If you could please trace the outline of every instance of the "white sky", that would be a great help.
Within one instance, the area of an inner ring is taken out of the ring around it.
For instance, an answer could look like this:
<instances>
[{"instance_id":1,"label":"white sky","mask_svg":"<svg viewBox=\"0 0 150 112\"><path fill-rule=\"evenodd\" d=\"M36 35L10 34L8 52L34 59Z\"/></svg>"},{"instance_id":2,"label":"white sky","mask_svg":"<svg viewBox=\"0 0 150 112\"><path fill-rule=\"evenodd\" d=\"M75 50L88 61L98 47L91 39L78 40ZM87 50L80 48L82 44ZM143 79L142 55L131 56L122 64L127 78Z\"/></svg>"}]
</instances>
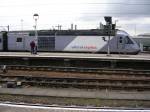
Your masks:
<instances>
[{"instance_id":1,"label":"white sky","mask_svg":"<svg viewBox=\"0 0 150 112\"><path fill-rule=\"evenodd\" d=\"M105 23L103 17L106 16L113 16L113 21L118 20L117 24L123 29L127 31L129 33L133 35L136 33L136 34L149 32L150 26L150 0L0 0L0 26L5 26L10 25L10 30L21 30L22 23L23 25L23 29L26 30L33 29L34 22L33 15L34 13L38 13L39 15L38 25L38 29L51 29L57 25L59 24L62 25L62 29L68 29L70 28L70 24L73 23L78 25L78 29L83 29L81 28L90 29L96 28L98 27L100 22L101 22ZM6 27L1 27L0 29L2 30ZM23 20L23 22L20 21Z\"/></svg>"}]
</instances>

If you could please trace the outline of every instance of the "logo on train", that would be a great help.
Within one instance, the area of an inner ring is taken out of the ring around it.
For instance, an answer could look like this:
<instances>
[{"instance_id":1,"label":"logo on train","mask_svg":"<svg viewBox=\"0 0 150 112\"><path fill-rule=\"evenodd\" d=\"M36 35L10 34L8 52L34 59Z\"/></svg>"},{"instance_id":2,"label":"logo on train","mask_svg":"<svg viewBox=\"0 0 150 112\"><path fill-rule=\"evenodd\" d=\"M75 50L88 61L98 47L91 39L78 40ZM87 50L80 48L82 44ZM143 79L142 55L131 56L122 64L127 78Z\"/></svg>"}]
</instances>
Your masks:
<instances>
[{"instance_id":1,"label":"logo on train","mask_svg":"<svg viewBox=\"0 0 150 112\"><path fill-rule=\"evenodd\" d=\"M87 46L83 46L76 45L72 46L72 49L97 49L97 47L93 45Z\"/></svg>"}]
</instances>

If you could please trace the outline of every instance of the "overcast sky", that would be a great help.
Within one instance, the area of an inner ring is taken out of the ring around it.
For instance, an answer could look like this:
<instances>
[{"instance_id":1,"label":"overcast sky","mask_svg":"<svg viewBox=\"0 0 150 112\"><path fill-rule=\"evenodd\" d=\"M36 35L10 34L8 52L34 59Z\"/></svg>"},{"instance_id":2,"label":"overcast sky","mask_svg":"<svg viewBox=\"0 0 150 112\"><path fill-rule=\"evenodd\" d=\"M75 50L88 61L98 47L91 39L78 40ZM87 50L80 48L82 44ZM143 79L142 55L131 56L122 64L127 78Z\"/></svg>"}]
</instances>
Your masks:
<instances>
[{"instance_id":1,"label":"overcast sky","mask_svg":"<svg viewBox=\"0 0 150 112\"><path fill-rule=\"evenodd\" d=\"M10 25L10 30L21 30L23 25L23 30L26 30L33 29L34 22L33 15L34 13L38 13L39 15L38 25L38 29L51 29L59 24L62 25L62 29L68 29L70 28L70 24L73 23L78 25L78 29L91 29L99 27L99 22L105 23L103 17L106 16L112 16L113 18L113 22L117 21L117 24L118 28L126 30L129 34L133 35L143 33L150 33L150 0L0 0L0 26L5 26ZM5 29L5 27L0 27L1 30Z\"/></svg>"}]
</instances>

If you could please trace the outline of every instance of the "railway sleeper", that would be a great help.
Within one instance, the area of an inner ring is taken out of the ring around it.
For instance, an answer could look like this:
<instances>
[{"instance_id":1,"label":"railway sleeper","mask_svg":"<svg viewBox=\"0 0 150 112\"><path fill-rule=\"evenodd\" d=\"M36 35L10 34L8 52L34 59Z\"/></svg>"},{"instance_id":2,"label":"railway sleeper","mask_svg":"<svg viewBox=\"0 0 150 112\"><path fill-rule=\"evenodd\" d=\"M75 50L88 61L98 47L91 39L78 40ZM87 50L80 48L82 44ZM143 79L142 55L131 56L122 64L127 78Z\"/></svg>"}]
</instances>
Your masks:
<instances>
[{"instance_id":1,"label":"railway sleeper","mask_svg":"<svg viewBox=\"0 0 150 112\"><path fill-rule=\"evenodd\" d=\"M90 84L92 85L86 84L76 84L72 83L74 84L64 83L41 83L30 81L32 82L21 82L23 87L23 85L37 86L52 87L57 87L68 88L72 87L71 88L88 89L116 89L121 90L119 89L124 90L140 90L138 91L145 90L150 90L150 89L149 85L139 85L141 86L137 85L120 85L112 84L114 85L110 84L99 84L101 85L97 84L96 85ZM16 84L16 82L14 81L15 82L11 81Z\"/></svg>"},{"instance_id":2,"label":"railway sleeper","mask_svg":"<svg viewBox=\"0 0 150 112\"><path fill-rule=\"evenodd\" d=\"M24 82L22 83L31 84L35 84L40 85L38 84L49 85L47 84L53 85L57 84L58 85L72 85L70 86L74 85L87 86L96 86L94 87L99 86L110 86L114 87L112 86L117 87L124 87L122 88L127 87L131 88L134 87L138 87L136 88L140 87L143 87L150 88L149 85L140 84L138 85L134 85L130 84L126 85L119 85L121 84L117 85L119 84L113 84L107 83L103 84L105 83L101 84L94 84L80 83L81 84L77 83L66 83L52 82L46 82L42 83L34 81L29 81L31 82Z\"/></svg>"},{"instance_id":3,"label":"railway sleeper","mask_svg":"<svg viewBox=\"0 0 150 112\"><path fill-rule=\"evenodd\" d=\"M144 76L150 77L150 71L148 70L144 71L144 70L139 71L141 70L132 70L134 71L130 70L125 71L127 70L104 70L106 69L102 70L97 69L99 68L95 69L91 69L93 68L88 69L82 68L78 69L80 68L72 68L62 67L64 68L58 67L40 67L24 66L15 66L17 67L13 66L8 66L8 69L17 70L21 70L19 69L24 70L33 70L31 71L36 70L42 70L40 69L44 70L57 71L65 71L72 72L72 71L76 72L89 73L89 71L93 73L104 74L113 74L118 75L116 74L120 75L124 75L122 74L128 75L126 74L131 75L137 76L138 74L138 76L141 75L146 75Z\"/></svg>"},{"instance_id":4,"label":"railway sleeper","mask_svg":"<svg viewBox=\"0 0 150 112\"><path fill-rule=\"evenodd\" d=\"M19 77L16 77L12 78L8 77L4 77L2 78L1 76L1 81L9 81L13 80L20 81L28 81L43 82L55 82L60 83L64 82L69 83L81 83L94 84L107 83L114 84L112 83L120 84L124 84L128 85L130 84L134 85L141 84L145 84L149 85L150 83L150 81L148 80L101 80L103 79L99 80L89 80L79 79L79 80L77 79L60 78L61 79L57 78L41 78L37 77L39 78L31 77L21 77L23 78Z\"/></svg>"}]
</instances>

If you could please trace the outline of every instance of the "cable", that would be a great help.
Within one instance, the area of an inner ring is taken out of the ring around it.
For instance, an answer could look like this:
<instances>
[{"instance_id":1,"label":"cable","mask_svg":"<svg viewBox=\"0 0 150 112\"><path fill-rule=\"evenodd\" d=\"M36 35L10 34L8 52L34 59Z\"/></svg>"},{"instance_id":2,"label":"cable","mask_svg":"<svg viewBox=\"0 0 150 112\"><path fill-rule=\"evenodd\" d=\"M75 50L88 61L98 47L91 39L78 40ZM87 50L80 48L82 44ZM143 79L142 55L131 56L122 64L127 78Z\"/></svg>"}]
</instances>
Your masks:
<instances>
[{"instance_id":1,"label":"cable","mask_svg":"<svg viewBox=\"0 0 150 112\"><path fill-rule=\"evenodd\" d=\"M86 3L88 4L92 4L105 5L150 5L150 3Z\"/></svg>"},{"instance_id":2,"label":"cable","mask_svg":"<svg viewBox=\"0 0 150 112\"><path fill-rule=\"evenodd\" d=\"M74 3L72 4L74 5L142 5L145 6L143 5L148 6L150 5L150 3L121 3L117 2L119 3L115 2L117 3L113 2L115 3ZM48 3L49 4L32 4L18 5L12 5L14 4L10 5L12 4L8 5L0 5L0 7L24 7L22 6L26 7L30 6L28 7L33 6L31 7L35 6L39 6L52 5ZM54 4L58 5L60 3L51 3ZM71 3L67 3L65 4L69 4L68 5L73 3Z\"/></svg>"},{"instance_id":3,"label":"cable","mask_svg":"<svg viewBox=\"0 0 150 112\"><path fill-rule=\"evenodd\" d=\"M105 17L100 15L109 15L107 14L112 15L131 15L129 16L134 15L134 16L137 15L141 15L150 16L150 13L146 12L148 13L140 12L137 13L133 12L134 13L130 12L131 13L125 12L113 12L115 13L110 12L106 12L102 13L104 12L101 12L97 13L80 13L78 14L89 15L94 16L92 15L100 17ZM67 15L71 16L74 14L69 14L65 13L67 14L62 13L62 14L60 12L58 13L53 13L45 14L49 16L50 15L54 15L54 16L59 14L59 15L66 15L69 16ZM14 18L19 17L16 15L17 16L13 15L15 16L0 16L0 19L5 18L9 18L7 17ZM28 17L32 15L30 15L21 15L21 17L26 17L24 16Z\"/></svg>"}]
</instances>

